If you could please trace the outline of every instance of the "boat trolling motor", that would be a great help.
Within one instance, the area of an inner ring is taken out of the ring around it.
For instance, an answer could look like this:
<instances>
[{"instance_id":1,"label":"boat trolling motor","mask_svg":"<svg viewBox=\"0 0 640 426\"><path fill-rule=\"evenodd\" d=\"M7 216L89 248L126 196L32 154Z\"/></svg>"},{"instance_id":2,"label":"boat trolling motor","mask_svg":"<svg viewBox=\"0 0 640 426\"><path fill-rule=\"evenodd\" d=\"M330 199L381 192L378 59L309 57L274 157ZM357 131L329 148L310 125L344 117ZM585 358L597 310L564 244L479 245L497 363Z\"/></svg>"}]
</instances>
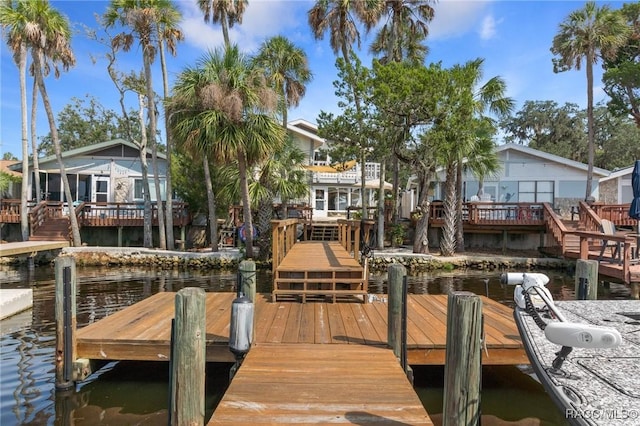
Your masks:
<instances>
[{"instance_id":1,"label":"boat trolling motor","mask_svg":"<svg viewBox=\"0 0 640 426\"><path fill-rule=\"evenodd\" d=\"M546 339L555 344L563 346L552 363L554 369L558 370L574 348L614 348L620 345L622 341L620 333L614 328L598 326L590 324L569 322L555 305L551 293L545 286L550 280L545 274L537 273L506 273L501 276L501 283L511 285L515 285L514 298L517 308L528 313L540 329L544 331ZM547 312L558 321L546 322L539 313Z\"/></svg>"}]
</instances>

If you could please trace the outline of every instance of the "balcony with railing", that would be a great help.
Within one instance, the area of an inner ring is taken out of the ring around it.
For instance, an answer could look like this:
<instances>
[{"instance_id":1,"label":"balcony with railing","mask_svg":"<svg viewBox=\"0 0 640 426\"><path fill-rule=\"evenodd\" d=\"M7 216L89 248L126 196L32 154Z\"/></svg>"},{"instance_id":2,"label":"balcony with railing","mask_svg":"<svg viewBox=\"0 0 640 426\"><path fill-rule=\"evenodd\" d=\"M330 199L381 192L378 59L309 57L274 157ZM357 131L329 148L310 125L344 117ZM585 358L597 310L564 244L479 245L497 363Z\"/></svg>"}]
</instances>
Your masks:
<instances>
[{"instance_id":1,"label":"balcony with railing","mask_svg":"<svg viewBox=\"0 0 640 426\"><path fill-rule=\"evenodd\" d=\"M361 183L361 169L360 164L356 164L351 168L344 171L312 171L312 183L321 184L340 184L353 185ZM365 163L365 181L374 180L378 180L380 175L380 163ZM325 161L314 161L312 166L324 166L328 168L332 167Z\"/></svg>"}]
</instances>

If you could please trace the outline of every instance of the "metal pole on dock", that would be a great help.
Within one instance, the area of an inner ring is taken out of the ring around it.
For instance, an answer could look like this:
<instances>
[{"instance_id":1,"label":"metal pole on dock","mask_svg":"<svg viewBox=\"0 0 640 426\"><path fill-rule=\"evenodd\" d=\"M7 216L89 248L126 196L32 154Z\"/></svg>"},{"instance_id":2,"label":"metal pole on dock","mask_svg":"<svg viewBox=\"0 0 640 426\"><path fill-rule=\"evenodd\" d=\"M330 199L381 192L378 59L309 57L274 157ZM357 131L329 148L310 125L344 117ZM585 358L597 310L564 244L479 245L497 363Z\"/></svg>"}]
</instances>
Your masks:
<instances>
[{"instance_id":1,"label":"metal pole on dock","mask_svg":"<svg viewBox=\"0 0 640 426\"><path fill-rule=\"evenodd\" d=\"M596 260L588 260L578 259L576 265L575 288L575 296L576 300L597 300L598 272L599 262Z\"/></svg>"},{"instance_id":2,"label":"metal pole on dock","mask_svg":"<svg viewBox=\"0 0 640 426\"><path fill-rule=\"evenodd\" d=\"M67 390L74 387L73 364L76 358L76 275L75 258L68 256L60 256L55 259L55 312L56 334L55 379L55 390Z\"/></svg>"},{"instance_id":3,"label":"metal pole on dock","mask_svg":"<svg viewBox=\"0 0 640 426\"><path fill-rule=\"evenodd\" d=\"M253 303L255 303L256 293L256 266L254 261L250 260L244 260L240 262L238 269L238 292L243 294Z\"/></svg>"},{"instance_id":4,"label":"metal pole on dock","mask_svg":"<svg viewBox=\"0 0 640 426\"><path fill-rule=\"evenodd\" d=\"M470 292L454 292L448 295L446 353L445 357L443 419L443 426L480 425L480 394L482 370L481 360L482 350L482 302L480 297Z\"/></svg>"},{"instance_id":5,"label":"metal pole on dock","mask_svg":"<svg viewBox=\"0 0 640 426\"><path fill-rule=\"evenodd\" d=\"M171 376L171 410L170 417L172 426L181 426L185 425L194 426L204 425L205 407L205 367L206 357L205 348L206 332L205 303L206 299L204 289L190 287L179 290L175 298L175 337L172 349L173 356Z\"/></svg>"}]
</instances>

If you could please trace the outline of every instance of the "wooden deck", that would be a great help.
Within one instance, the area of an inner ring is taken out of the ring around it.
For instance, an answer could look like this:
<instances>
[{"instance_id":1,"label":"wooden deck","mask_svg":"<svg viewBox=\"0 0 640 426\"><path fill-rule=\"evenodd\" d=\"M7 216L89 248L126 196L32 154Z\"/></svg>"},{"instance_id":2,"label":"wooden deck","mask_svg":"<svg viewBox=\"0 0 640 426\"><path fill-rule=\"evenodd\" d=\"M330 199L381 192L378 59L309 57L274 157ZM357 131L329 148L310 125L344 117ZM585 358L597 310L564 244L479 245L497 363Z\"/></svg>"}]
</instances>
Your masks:
<instances>
[{"instance_id":1,"label":"wooden deck","mask_svg":"<svg viewBox=\"0 0 640 426\"><path fill-rule=\"evenodd\" d=\"M387 304L377 301L370 303L314 303L270 302L271 295L259 294L256 301L255 322L256 326L254 343L258 346L268 344L314 344L335 347L346 345L387 347ZM170 326L174 310L175 293L159 293L77 331L77 357L98 360L145 360L168 361L170 352ZM445 355L447 295L408 295L408 363L414 365L444 365ZM512 315L511 309L482 295L487 351L483 356L483 364L488 365L511 365L528 363ZM228 348L228 343L231 302L235 297L235 293L207 293L206 305L207 321L207 361L233 362L234 358Z\"/></svg>"},{"instance_id":2,"label":"wooden deck","mask_svg":"<svg viewBox=\"0 0 640 426\"><path fill-rule=\"evenodd\" d=\"M389 349L358 345L268 344L256 344L248 354L207 425L304 424L333 424L337 423L395 425L431 425L432 422L394 355Z\"/></svg>"},{"instance_id":3,"label":"wooden deck","mask_svg":"<svg viewBox=\"0 0 640 426\"><path fill-rule=\"evenodd\" d=\"M42 251L62 249L62 248L70 246L68 241L28 241L24 242L18 242L4 243L0 244L0 257L28 254L33 254Z\"/></svg>"},{"instance_id":4,"label":"wooden deck","mask_svg":"<svg viewBox=\"0 0 640 426\"><path fill-rule=\"evenodd\" d=\"M273 301L285 298L293 298L305 303L308 298L318 297L322 298L329 297L334 303L339 298L346 297L351 298L358 297L360 301L366 301L368 286L366 275L364 269L343 246L339 241L306 241L296 243L286 254L284 258L275 270L273 293L272 291Z\"/></svg>"}]
</instances>

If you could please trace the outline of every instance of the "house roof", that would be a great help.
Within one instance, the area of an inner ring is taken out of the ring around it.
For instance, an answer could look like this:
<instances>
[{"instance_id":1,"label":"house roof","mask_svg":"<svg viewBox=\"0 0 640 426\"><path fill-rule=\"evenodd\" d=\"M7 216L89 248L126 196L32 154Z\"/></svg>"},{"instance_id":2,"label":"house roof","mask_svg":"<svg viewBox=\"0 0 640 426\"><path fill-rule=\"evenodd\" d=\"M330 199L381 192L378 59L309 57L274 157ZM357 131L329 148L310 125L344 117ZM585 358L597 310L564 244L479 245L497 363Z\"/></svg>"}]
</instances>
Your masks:
<instances>
[{"instance_id":1,"label":"house roof","mask_svg":"<svg viewBox=\"0 0 640 426\"><path fill-rule=\"evenodd\" d=\"M589 166L587 164L572 160L556 155L518 144L509 143L509 144L500 145L496 147L496 153L502 152L510 150L517 151L528 155L537 157L548 161L562 164L582 170L587 171ZM604 177L609 176L611 172L605 169L594 167L593 170L594 175L598 175Z\"/></svg>"},{"instance_id":2,"label":"house roof","mask_svg":"<svg viewBox=\"0 0 640 426\"><path fill-rule=\"evenodd\" d=\"M600 179L600 182L604 182L622 177L627 175L631 175L633 171L634 167L635 166L630 166L625 168L624 168L611 172L607 177Z\"/></svg>"},{"instance_id":3,"label":"house roof","mask_svg":"<svg viewBox=\"0 0 640 426\"><path fill-rule=\"evenodd\" d=\"M16 165L14 164L19 164L19 162L15 160L0 160L0 171L1 171L9 175L20 178L23 177L21 173L11 169L10 167Z\"/></svg>"},{"instance_id":4,"label":"house roof","mask_svg":"<svg viewBox=\"0 0 640 426\"><path fill-rule=\"evenodd\" d=\"M287 123L287 129L302 136L309 138L315 142L315 145L320 145L324 144L325 140L317 135L318 130L317 126L305 120L301 119L296 119Z\"/></svg>"},{"instance_id":5,"label":"house roof","mask_svg":"<svg viewBox=\"0 0 640 426\"><path fill-rule=\"evenodd\" d=\"M101 142L77 148L62 152L62 158L69 158L79 156L89 156L92 154L111 147L119 145L123 145L139 151L139 146L129 141L122 139L113 139L113 140ZM39 158L39 163L43 164L56 161L56 155L51 155L45 157ZM11 169L17 171L21 171L22 167L22 163L18 163L11 166ZM159 152L157 154L158 158L166 159L166 154ZM32 166L32 160L30 160L28 165Z\"/></svg>"}]
</instances>

